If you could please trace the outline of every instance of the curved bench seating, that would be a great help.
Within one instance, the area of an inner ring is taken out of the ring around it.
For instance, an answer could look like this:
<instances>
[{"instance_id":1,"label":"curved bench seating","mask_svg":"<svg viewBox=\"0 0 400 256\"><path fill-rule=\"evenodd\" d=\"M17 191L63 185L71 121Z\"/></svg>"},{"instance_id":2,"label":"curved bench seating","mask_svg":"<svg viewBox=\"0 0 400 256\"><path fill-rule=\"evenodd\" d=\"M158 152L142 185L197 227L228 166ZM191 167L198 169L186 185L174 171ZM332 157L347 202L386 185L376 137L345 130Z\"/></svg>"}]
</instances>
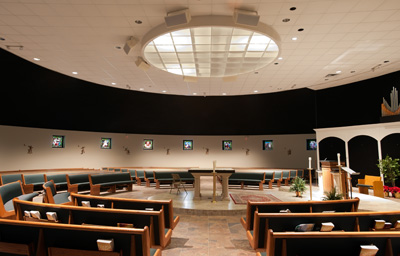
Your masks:
<instances>
[{"instance_id":1,"label":"curved bench seating","mask_svg":"<svg viewBox=\"0 0 400 256\"><path fill-rule=\"evenodd\" d=\"M56 188L56 186L52 180L50 180L43 184L43 188L45 192L44 197L44 201L45 203L56 204L68 204L72 205L72 203L69 199L70 194L69 192L65 192L57 193Z\"/></svg>"},{"instance_id":2,"label":"curved bench seating","mask_svg":"<svg viewBox=\"0 0 400 256\"><path fill-rule=\"evenodd\" d=\"M172 174L179 174L180 178L182 182L190 183L194 184L194 178L192 174L190 172L186 171L153 171L154 182L156 183L156 188L160 188L160 185L163 184L172 184L173 181Z\"/></svg>"},{"instance_id":3,"label":"curved bench seating","mask_svg":"<svg viewBox=\"0 0 400 256\"><path fill-rule=\"evenodd\" d=\"M15 198L19 198L20 200L31 201L32 201L34 197L38 196L38 193L34 192L27 194L24 193L23 187L20 180L15 182L9 183L0 187L0 217L3 218L12 218L15 214L14 206L13 203L12 199Z\"/></svg>"},{"instance_id":4,"label":"curved bench seating","mask_svg":"<svg viewBox=\"0 0 400 256\"><path fill-rule=\"evenodd\" d=\"M90 190L90 194L93 195L100 195L101 190L102 188L106 188L110 190L110 192L115 193L116 191L116 187L119 186L126 187L128 191L132 191L132 184L136 182L131 179L130 173L126 172L120 172L114 173L116 172L112 173L107 173L101 174L89 175Z\"/></svg>"},{"instance_id":5,"label":"curved bench seating","mask_svg":"<svg viewBox=\"0 0 400 256\"><path fill-rule=\"evenodd\" d=\"M73 192L78 193L78 191L88 190L90 189L89 174L77 174L71 175L67 174L66 177L67 182L68 192Z\"/></svg>"},{"instance_id":6,"label":"curved bench seating","mask_svg":"<svg viewBox=\"0 0 400 256\"><path fill-rule=\"evenodd\" d=\"M1 175L1 185L4 185L12 182L21 181L23 184L23 179L22 174L4 174L6 175Z\"/></svg>"},{"instance_id":7,"label":"curved bench seating","mask_svg":"<svg viewBox=\"0 0 400 256\"><path fill-rule=\"evenodd\" d=\"M241 185L242 190L243 189L245 185L257 185L259 186L259 190L263 190L263 185L265 182L265 172L234 172L229 178L229 184L232 185Z\"/></svg>"},{"instance_id":8,"label":"curved bench seating","mask_svg":"<svg viewBox=\"0 0 400 256\"><path fill-rule=\"evenodd\" d=\"M34 191L42 190L42 186L45 182L45 179L44 174L31 174L25 175L26 174L22 175L24 188L27 193L30 193Z\"/></svg>"},{"instance_id":9,"label":"curved bench seating","mask_svg":"<svg viewBox=\"0 0 400 256\"><path fill-rule=\"evenodd\" d=\"M55 185L58 190L67 190L68 186L66 185L68 185L66 176L67 174L63 173L65 174L45 174L45 182L47 182L51 180L53 181Z\"/></svg>"}]
</instances>

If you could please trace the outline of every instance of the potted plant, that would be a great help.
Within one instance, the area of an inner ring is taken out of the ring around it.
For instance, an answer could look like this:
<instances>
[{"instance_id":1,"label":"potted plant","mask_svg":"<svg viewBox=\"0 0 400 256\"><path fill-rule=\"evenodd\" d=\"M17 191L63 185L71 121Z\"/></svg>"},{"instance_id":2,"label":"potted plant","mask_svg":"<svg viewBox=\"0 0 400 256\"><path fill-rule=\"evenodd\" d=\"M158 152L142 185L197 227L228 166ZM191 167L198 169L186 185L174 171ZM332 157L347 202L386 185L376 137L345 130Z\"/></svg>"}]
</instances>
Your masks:
<instances>
[{"instance_id":1,"label":"potted plant","mask_svg":"<svg viewBox=\"0 0 400 256\"><path fill-rule=\"evenodd\" d=\"M389 188L392 195L392 197L399 198L400 198L400 188L398 187L391 187Z\"/></svg>"},{"instance_id":2,"label":"potted plant","mask_svg":"<svg viewBox=\"0 0 400 256\"><path fill-rule=\"evenodd\" d=\"M383 185L384 193L384 197L389 197L389 192L391 192L391 188L390 190L391 187L385 185L384 187Z\"/></svg>"},{"instance_id":3,"label":"potted plant","mask_svg":"<svg viewBox=\"0 0 400 256\"><path fill-rule=\"evenodd\" d=\"M397 178L400 174L400 168L399 159L393 159L387 155L385 159L379 160L378 159L379 163L376 165L379 167L380 171L384 176L385 182L390 183L391 183L392 187L395 187L395 182Z\"/></svg>"},{"instance_id":4,"label":"potted plant","mask_svg":"<svg viewBox=\"0 0 400 256\"><path fill-rule=\"evenodd\" d=\"M336 190L336 186L335 188L334 186L330 192L326 192L324 193L325 195L322 199L323 201L332 200L339 200L343 199L343 195L338 193Z\"/></svg>"},{"instance_id":5,"label":"potted plant","mask_svg":"<svg viewBox=\"0 0 400 256\"><path fill-rule=\"evenodd\" d=\"M290 191L295 191L296 193L296 197L302 197L302 193L306 190L305 182L306 181L299 177L296 177L292 182L290 187Z\"/></svg>"}]
</instances>

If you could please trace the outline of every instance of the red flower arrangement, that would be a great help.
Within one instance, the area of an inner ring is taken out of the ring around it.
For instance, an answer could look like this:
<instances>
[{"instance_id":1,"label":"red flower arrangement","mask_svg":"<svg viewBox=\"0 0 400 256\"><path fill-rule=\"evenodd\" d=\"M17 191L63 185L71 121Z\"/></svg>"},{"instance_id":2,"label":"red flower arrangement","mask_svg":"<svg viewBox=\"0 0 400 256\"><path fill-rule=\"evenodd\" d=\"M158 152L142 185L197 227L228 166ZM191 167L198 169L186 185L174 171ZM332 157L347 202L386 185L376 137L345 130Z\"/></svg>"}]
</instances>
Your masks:
<instances>
[{"instance_id":1,"label":"red flower arrangement","mask_svg":"<svg viewBox=\"0 0 400 256\"><path fill-rule=\"evenodd\" d=\"M398 187L393 187L385 186L384 187L383 186L384 192L388 192L388 193L390 192L391 193L394 198L396 193L400 193L400 188Z\"/></svg>"}]
</instances>

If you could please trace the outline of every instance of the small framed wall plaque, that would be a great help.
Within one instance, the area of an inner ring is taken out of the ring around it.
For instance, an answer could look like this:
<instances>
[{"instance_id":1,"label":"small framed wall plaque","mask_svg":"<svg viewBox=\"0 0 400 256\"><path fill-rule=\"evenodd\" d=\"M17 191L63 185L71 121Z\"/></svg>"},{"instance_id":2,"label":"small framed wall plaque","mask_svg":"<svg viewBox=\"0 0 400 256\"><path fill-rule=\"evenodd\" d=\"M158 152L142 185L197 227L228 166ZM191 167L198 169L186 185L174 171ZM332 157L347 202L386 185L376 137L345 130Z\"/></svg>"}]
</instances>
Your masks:
<instances>
[{"instance_id":1,"label":"small framed wall plaque","mask_svg":"<svg viewBox=\"0 0 400 256\"><path fill-rule=\"evenodd\" d=\"M101 138L101 149L111 149L111 138Z\"/></svg>"},{"instance_id":2,"label":"small framed wall plaque","mask_svg":"<svg viewBox=\"0 0 400 256\"><path fill-rule=\"evenodd\" d=\"M143 150L153 150L153 140L151 139L144 139L143 142Z\"/></svg>"},{"instance_id":3,"label":"small framed wall plaque","mask_svg":"<svg viewBox=\"0 0 400 256\"><path fill-rule=\"evenodd\" d=\"M232 140L223 140L222 143L222 150L232 150Z\"/></svg>"},{"instance_id":4,"label":"small framed wall plaque","mask_svg":"<svg viewBox=\"0 0 400 256\"><path fill-rule=\"evenodd\" d=\"M307 139L306 141L307 145L306 146L307 150L317 150L317 143L316 139Z\"/></svg>"},{"instance_id":5,"label":"small framed wall plaque","mask_svg":"<svg viewBox=\"0 0 400 256\"><path fill-rule=\"evenodd\" d=\"M263 150L273 150L273 140L263 140Z\"/></svg>"},{"instance_id":6,"label":"small framed wall plaque","mask_svg":"<svg viewBox=\"0 0 400 256\"><path fill-rule=\"evenodd\" d=\"M52 138L52 148L64 148L65 146L65 136L57 135L53 135Z\"/></svg>"},{"instance_id":7,"label":"small framed wall plaque","mask_svg":"<svg viewBox=\"0 0 400 256\"><path fill-rule=\"evenodd\" d=\"M183 140L183 150L193 150L193 140Z\"/></svg>"}]
</instances>

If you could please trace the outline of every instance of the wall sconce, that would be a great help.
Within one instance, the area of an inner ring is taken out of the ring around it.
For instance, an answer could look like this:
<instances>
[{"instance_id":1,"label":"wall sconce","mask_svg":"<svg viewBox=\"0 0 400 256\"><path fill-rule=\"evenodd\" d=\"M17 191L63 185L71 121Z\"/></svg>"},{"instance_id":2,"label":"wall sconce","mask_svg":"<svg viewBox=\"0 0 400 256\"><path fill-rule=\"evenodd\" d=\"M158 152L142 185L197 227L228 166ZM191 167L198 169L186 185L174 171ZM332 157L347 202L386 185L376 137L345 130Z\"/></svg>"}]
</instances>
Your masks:
<instances>
[{"instance_id":1,"label":"wall sconce","mask_svg":"<svg viewBox=\"0 0 400 256\"><path fill-rule=\"evenodd\" d=\"M287 152L288 155L290 156L292 152L291 149L288 149Z\"/></svg>"},{"instance_id":2,"label":"wall sconce","mask_svg":"<svg viewBox=\"0 0 400 256\"><path fill-rule=\"evenodd\" d=\"M84 154L85 152L85 146L80 147L80 145L77 146L81 148L81 154Z\"/></svg>"},{"instance_id":3,"label":"wall sconce","mask_svg":"<svg viewBox=\"0 0 400 256\"><path fill-rule=\"evenodd\" d=\"M27 146L28 148L27 154L32 154L33 152L33 146L29 145ZM24 146L26 146L25 143Z\"/></svg>"},{"instance_id":4,"label":"wall sconce","mask_svg":"<svg viewBox=\"0 0 400 256\"><path fill-rule=\"evenodd\" d=\"M170 153L170 149L167 149L166 152L167 155L171 154Z\"/></svg>"},{"instance_id":5,"label":"wall sconce","mask_svg":"<svg viewBox=\"0 0 400 256\"><path fill-rule=\"evenodd\" d=\"M130 153L130 151L127 147L123 146L123 148L127 155L131 154Z\"/></svg>"},{"instance_id":6,"label":"wall sconce","mask_svg":"<svg viewBox=\"0 0 400 256\"><path fill-rule=\"evenodd\" d=\"M204 148L203 146L203 149L205 149L205 154L208 155L209 153L209 148Z\"/></svg>"},{"instance_id":7,"label":"wall sconce","mask_svg":"<svg viewBox=\"0 0 400 256\"><path fill-rule=\"evenodd\" d=\"M250 151L250 149L246 148L245 151L246 149L245 153L247 157L248 156ZM243 150L245 149L244 148L242 148Z\"/></svg>"}]
</instances>

